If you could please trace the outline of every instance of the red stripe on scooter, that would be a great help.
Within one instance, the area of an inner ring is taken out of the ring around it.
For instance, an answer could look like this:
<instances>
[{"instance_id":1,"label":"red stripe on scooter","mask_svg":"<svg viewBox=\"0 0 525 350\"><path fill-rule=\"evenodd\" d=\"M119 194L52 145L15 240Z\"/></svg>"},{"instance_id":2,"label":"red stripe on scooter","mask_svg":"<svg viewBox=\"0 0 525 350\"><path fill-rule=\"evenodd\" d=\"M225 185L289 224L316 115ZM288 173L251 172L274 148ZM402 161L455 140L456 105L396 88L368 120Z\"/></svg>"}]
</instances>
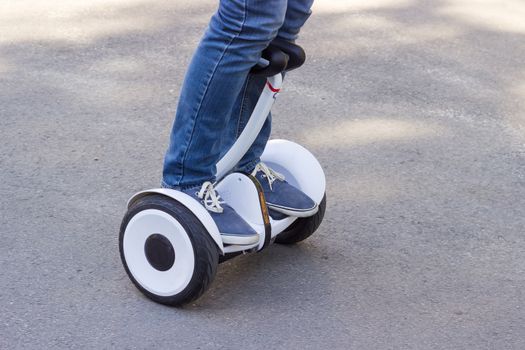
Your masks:
<instances>
[{"instance_id":1,"label":"red stripe on scooter","mask_svg":"<svg viewBox=\"0 0 525 350\"><path fill-rule=\"evenodd\" d=\"M276 93L280 91L280 89L276 88L273 87L270 83L271 82L267 82L268 87L269 87L272 92Z\"/></svg>"}]
</instances>

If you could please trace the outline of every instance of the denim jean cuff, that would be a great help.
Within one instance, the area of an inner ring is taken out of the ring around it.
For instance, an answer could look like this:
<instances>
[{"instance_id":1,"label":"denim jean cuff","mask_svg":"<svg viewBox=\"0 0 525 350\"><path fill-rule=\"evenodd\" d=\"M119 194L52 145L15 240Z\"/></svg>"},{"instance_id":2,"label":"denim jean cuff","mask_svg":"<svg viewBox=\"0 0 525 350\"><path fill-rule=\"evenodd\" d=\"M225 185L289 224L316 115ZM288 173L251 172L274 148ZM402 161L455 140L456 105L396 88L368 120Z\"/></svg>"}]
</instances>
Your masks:
<instances>
[{"instance_id":1,"label":"denim jean cuff","mask_svg":"<svg viewBox=\"0 0 525 350\"><path fill-rule=\"evenodd\" d=\"M260 158L256 158L245 165L237 168L238 171L242 172L251 173L259 162L260 162Z\"/></svg>"},{"instance_id":2,"label":"denim jean cuff","mask_svg":"<svg viewBox=\"0 0 525 350\"><path fill-rule=\"evenodd\" d=\"M161 188L173 189L174 190L182 191L193 188L199 188L201 187L203 183L186 184L182 185L171 185L167 184L163 179L161 182Z\"/></svg>"}]
</instances>

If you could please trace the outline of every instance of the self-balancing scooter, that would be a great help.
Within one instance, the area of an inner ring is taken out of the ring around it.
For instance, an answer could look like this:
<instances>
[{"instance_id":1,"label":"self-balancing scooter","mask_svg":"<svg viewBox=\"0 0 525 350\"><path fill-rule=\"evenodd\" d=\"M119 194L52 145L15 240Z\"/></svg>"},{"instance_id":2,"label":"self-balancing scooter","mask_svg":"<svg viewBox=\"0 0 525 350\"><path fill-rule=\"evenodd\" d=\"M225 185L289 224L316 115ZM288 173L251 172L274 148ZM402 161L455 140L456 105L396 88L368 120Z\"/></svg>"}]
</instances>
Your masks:
<instances>
[{"instance_id":1,"label":"self-balancing scooter","mask_svg":"<svg viewBox=\"0 0 525 350\"><path fill-rule=\"evenodd\" d=\"M292 244L306 239L318 228L323 218L326 206L325 177L322 167L313 155L299 144L285 140L272 140L268 142L261 159L267 165L285 176L287 181L305 193L318 204L319 209L313 216L302 218L281 215L273 217L269 215L261 187L252 175L231 171L247 151L256 138L281 88L283 72L297 68L303 64L305 59L304 51L297 45L279 40L275 40L263 53L263 57L251 73L267 76L267 83L245 128L232 147L217 164L217 184L215 188L225 200L259 235L259 241L246 244L229 244L223 240L217 226L206 209L196 200L183 192L161 188L147 190L135 194L130 200L120 228L119 246L122 262L129 277L139 290L154 301L170 305L181 305L196 299L205 292L215 275L218 263L240 254L261 251L271 243Z\"/></svg>"}]
</instances>

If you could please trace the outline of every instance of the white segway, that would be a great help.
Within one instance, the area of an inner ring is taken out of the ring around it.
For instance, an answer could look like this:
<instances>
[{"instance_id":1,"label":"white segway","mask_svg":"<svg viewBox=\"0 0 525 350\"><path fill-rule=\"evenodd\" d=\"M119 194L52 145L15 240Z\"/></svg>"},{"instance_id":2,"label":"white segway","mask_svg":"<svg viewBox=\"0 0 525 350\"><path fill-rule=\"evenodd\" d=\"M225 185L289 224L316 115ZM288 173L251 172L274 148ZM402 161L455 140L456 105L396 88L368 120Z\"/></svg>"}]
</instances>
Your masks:
<instances>
[{"instance_id":1,"label":"white segway","mask_svg":"<svg viewBox=\"0 0 525 350\"><path fill-rule=\"evenodd\" d=\"M221 196L259 235L259 242L242 245L234 245L223 242L218 228L206 209L197 200L182 192L170 189L157 188L136 193L128 202L128 209L121 224L119 240L120 255L127 274L139 290L154 301L164 304L177 306L193 301L206 291L214 277L219 263L240 254L261 251L271 243L292 244L306 239L318 228L324 216L326 206L325 177L322 167L313 155L303 147L293 142L284 140L272 140L268 142L261 159L271 168L284 175L287 181L301 190L318 203L319 209L314 216L303 218L281 216L273 218L269 215L261 186L252 175L231 171L247 151L259 133L282 85L282 72L297 68L305 62L304 52L299 46L276 39L264 52L260 62L251 72L267 77L267 83L244 130L231 148L217 164L217 183L215 187Z\"/></svg>"}]
</instances>

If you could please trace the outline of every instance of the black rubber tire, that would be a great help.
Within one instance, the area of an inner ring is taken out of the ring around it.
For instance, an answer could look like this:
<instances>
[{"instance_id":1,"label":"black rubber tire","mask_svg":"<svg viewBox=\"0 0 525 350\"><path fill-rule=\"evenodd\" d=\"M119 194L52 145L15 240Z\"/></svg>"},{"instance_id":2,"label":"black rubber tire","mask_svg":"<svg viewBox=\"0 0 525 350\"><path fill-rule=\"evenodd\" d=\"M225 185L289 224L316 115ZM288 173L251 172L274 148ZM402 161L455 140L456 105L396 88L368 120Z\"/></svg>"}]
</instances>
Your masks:
<instances>
[{"instance_id":1,"label":"black rubber tire","mask_svg":"<svg viewBox=\"0 0 525 350\"><path fill-rule=\"evenodd\" d=\"M217 269L219 257L219 251L217 246L199 219L186 207L174 199L158 194L152 194L139 199L132 206L127 212L124 217L120 228L119 243L119 247L121 259L127 274L136 287L145 295L152 300L159 303L172 306L180 306L188 303L200 297L208 288L215 276ZM160 296L152 293L145 289L138 283L130 272L126 263L123 250L123 240L126 227L133 216L142 211L148 209L157 209L165 212L175 218L183 227L186 231L193 247L195 261L195 265L192 277L189 283L183 291L171 296Z\"/></svg>"},{"instance_id":2,"label":"black rubber tire","mask_svg":"<svg viewBox=\"0 0 525 350\"><path fill-rule=\"evenodd\" d=\"M317 213L310 217L304 218L299 218L292 223L288 228L281 233L276 236L275 242L281 244L294 244L304 240L312 235L318 228L323 220L326 208L326 193L325 193L322 200L319 204L319 209Z\"/></svg>"}]
</instances>

